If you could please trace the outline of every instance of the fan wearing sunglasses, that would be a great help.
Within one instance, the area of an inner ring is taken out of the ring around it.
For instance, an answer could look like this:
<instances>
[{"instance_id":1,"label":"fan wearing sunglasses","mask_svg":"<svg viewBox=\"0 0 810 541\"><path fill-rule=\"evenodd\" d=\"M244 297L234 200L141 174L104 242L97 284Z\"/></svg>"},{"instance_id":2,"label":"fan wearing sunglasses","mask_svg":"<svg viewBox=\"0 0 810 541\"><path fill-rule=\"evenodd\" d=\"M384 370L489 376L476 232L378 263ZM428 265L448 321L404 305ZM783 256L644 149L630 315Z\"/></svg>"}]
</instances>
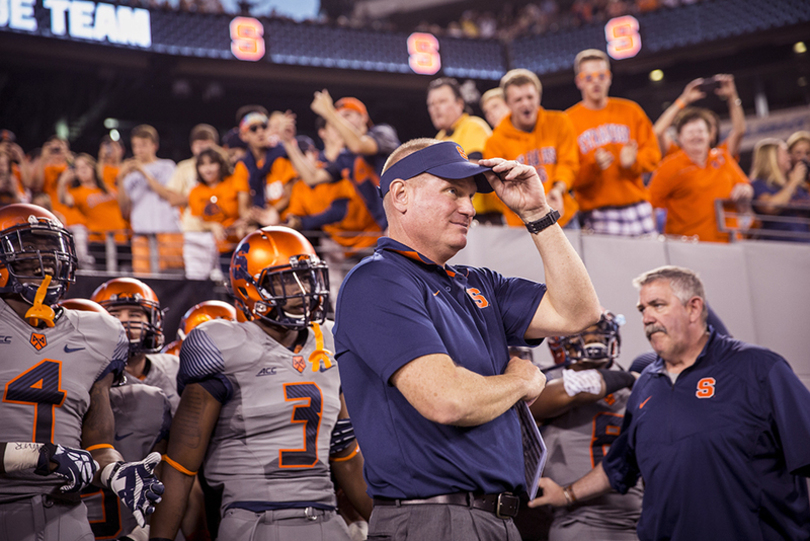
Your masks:
<instances>
[{"instance_id":1,"label":"fan wearing sunglasses","mask_svg":"<svg viewBox=\"0 0 810 541\"><path fill-rule=\"evenodd\" d=\"M583 100L567 110L577 134L580 168L573 185L574 195L580 206L580 219L583 228L597 233L630 236L638 236L655 233L655 222L649 196L642 179L642 174L652 172L660 160L661 155L651 121L637 103L625 99L608 97L612 76L607 54L595 49L587 49L577 55L575 61L575 81Z\"/></svg>"},{"instance_id":2,"label":"fan wearing sunglasses","mask_svg":"<svg viewBox=\"0 0 810 541\"><path fill-rule=\"evenodd\" d=\"M283 147L278 141L278 135L273 128L272 118L285 113L275 112L271 116L263 106L254 105L241 108L237 113L237 118L240 138L247 146L247 151L242 159L236 163L233 174L240 184L244 181L249 185L252 205L251 214L252 220L261 226L279 224L279 214L283 213L289 203L293 180L298 176Z\"/></svg>"}]
</instances>

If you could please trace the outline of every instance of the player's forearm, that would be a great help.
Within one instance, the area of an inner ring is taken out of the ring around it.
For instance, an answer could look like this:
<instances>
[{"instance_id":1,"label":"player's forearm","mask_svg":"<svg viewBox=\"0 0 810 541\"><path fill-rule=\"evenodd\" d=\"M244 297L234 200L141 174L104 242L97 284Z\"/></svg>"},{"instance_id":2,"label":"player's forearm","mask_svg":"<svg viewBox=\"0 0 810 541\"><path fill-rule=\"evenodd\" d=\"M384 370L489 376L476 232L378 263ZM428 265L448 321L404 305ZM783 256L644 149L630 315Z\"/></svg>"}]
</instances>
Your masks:
<instances>
[{"instance_id":1,"label":"player's forearm","mask_svg":"<svg viewBox=\"0 0 810 541\"><path fill-rule=\"evenodd\" d=\"M124 458L118 451L113 448L109 447L94 448L91 445L90 450L92 457L99 465L99 467L93 478L92 484L99 487L108 488L108 485L104 483L105 479L102 478L102 474L105 468L111 464L114 464L118 462L124 462Z\"/></svg>"},{"instance_id":2,"label":"player's forearm","mask_svg":"<svg viewBox=\"0 0 810 541\"><path fill-rule=\"evenodd\" d=\"M164 464L159 474L164 484L165 488L161 503L157 505L150 521L150 537L157 538L175 539L184 518L191 490L195 477L183 474Z\"/></svg>"},{"instance_id":3,"label":"player's forearm","mask_svg":"<svg viewBox=\"0 0 810 541\"><path fill-rule=\"evenodd\" d=\"M538 310L526 334L526 338L540 338L548 335L545 331L551 331L555 334L564 335L574 334L597 322L601 314L600 303L585 266L559 226L554 225L539 233L531 235L543 262L547 290Z\"/></svg>"},{"instance_id":4,"label":"player's forearm","mask_svg":"<svg viewBox=\"0 0 810 541\"><path fill-rule=\"evenodd\" d=\"M373 505L371 498L367 495L367 486L363 476L363 465L364 463L362 453L358 451L348 460L342 460L338 458L329 463L338 485L343 489L352 505L363 517L367 521L369 520ZM357 444L355 443L350 449L355 449Z\"/></svg>"},{"instance_id":5,"label":"player's forearm","mask_svg":"<svg viewBox=\"0 0 810 541\"><path fill-rule=\"evenodd\" d=\"M39 460L41 444L32 442L4 442L0 444L0 457L2 457L2 461L0 461L0 475L15 472L32 469L36 468Z\"/></svg>"},{"instance_id":6,"label":"player's forearm","mask_svg":"<svg viewBox=\"0 0 810 541\"><path fill-rule=\"evenodd\" d=\"M532 413L535 419L540 422L559 416L574 407L583 404L594 402L605 396L603 383L600 394L582 393L578 393L571 397L565 389L563 378L559 378L547 383L546 387L538 398L530 407Z\"/></svg>"}]
</instances>

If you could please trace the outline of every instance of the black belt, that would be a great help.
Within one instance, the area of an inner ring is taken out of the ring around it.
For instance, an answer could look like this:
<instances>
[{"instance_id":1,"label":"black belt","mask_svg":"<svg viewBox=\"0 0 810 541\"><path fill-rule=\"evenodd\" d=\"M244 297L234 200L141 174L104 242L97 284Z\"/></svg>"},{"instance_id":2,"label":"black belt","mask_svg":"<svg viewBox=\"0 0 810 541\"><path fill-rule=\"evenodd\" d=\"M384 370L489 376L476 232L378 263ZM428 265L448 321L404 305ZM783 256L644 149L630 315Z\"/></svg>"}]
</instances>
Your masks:
<instances>
[{"instance_id":1,"label":"black belt","mask_svg":"<svg viewBox=\"0 0 810 541\"><path fill-rule=\"evenodd\" d=\"M508 492L498 494L457 493L440 495L425 499L402 499L374 498L374 505L394 506L411 505L434 505L438 504L463 506L483 510L494 514L501 519L517 517L520 498Z\"/></svg>"}]
</instances>

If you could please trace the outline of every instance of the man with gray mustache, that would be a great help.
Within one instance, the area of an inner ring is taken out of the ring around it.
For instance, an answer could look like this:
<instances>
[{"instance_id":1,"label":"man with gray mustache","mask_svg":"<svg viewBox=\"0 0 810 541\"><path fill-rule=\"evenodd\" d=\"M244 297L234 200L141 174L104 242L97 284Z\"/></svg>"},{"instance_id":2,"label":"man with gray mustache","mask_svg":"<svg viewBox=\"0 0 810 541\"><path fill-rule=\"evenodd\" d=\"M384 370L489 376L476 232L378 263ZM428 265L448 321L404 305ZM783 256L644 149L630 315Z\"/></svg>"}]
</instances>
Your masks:
<instances>
[{"instance_id":1,"label":"man with gray mustache","mask_svg":"<svg viewBox=\"0 0 810 541\"><path fill-rule=\"evenodd\" d=\"M546 504L565 506L615 490L623 494L642 477L646 485L638 529L639 539L703 540L734 539L789 540L807 539L810 535L810 505L806 480L810 472L810 393L783 358L772 351L720 335L705 322L708 313L703 285L695 272L685 268L666 266L644 273L633 281L639 292L638 308L642 315L645 333L658 357L639 377L629 398L621 432L603 461L589 473L564 489L549 479L541 479L542 496L529 503L531 507Z\"/></svg>"}]
</instances>

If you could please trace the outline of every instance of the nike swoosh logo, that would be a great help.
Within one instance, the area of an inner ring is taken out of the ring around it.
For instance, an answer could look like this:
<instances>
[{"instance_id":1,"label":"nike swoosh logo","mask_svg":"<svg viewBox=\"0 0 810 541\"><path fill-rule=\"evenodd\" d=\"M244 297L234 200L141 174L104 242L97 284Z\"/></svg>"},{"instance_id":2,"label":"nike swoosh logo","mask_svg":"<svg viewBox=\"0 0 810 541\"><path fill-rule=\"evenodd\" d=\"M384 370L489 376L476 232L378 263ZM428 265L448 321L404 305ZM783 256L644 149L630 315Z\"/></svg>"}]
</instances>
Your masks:
<instances>
[{"instance_id":1,"label":"nike swoosh logo","mask_svg":"<svg viewBox=\"0 0 810 541\"><path fill-rule=\"evenodd\" d=\"M434 294L433 292L433 296L437 296L440 292L440 290L437 290Z\"/></svg>"},{"instance_id":2,"label":"nike swoosh logo","mask_svg":"<svg viewBox=\"0 0 810 541\"><path fill-rule=\"evenodd\" d=\"M639 406L639 409L642 409L650 399L652 397L650 396L642 402Z\"/></svg>"},{"instance_id":3,"label":"nike swoosh logo","mask_svg":"<svg viewBox=\"0 0 810 541\"><path fill-rule=\"evenodd\" d=\"M114 437L114 438L116 441L120 441L132 435L135 432L131 432L120 436L116 434Z\"/></svg>"},{"instance_id":4,"label":"nike swoosh logo","mask_svg":"<svg viewBox=\"0 0 810 541\"><path fill-rule=\"evenodd\" d=\"M64 352L66 353L70 353L78 351L83 350L86 348L84 347L71 348L67 345L65 345L64 348Z\"/></svg>"}]
</instances>

